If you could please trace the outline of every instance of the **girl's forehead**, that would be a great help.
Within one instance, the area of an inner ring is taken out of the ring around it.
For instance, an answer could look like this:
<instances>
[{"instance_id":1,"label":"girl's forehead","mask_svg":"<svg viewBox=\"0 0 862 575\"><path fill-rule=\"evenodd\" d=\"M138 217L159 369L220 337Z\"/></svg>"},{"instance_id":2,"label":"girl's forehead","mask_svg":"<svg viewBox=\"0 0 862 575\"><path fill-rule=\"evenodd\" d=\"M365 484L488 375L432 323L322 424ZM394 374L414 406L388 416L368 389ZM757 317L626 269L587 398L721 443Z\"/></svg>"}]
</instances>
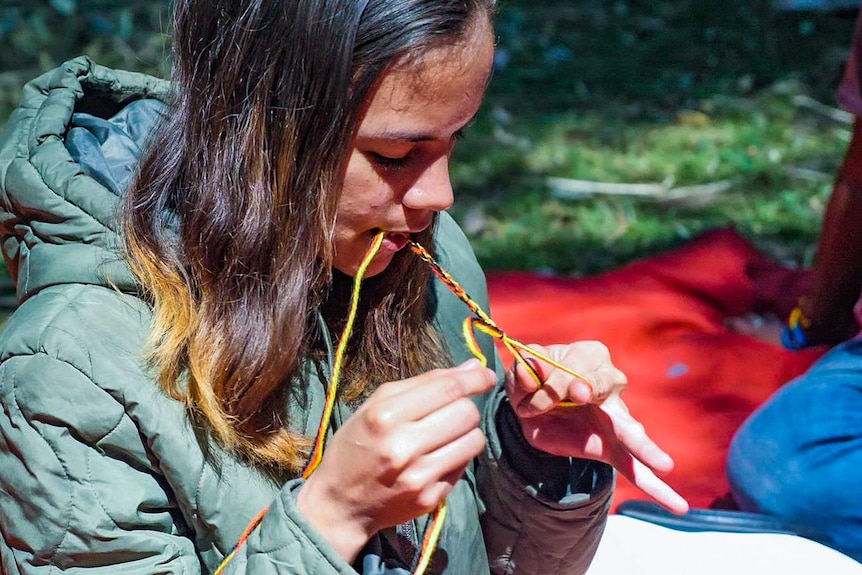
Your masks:
<instances>
[{"instance_id":1,"label":"girl's forehead","mask_svg":"<svg viewBox=\"0 0 862 575\"><path fill-rule=\"evenodd\" d=\"M465 37L454 43L434 48L423 54L421 58L411 58L396 66L386 73L371 96L368 108L369 112L383 107L397 111L404 111L413 108L472 97L477 93L483 93L490 77L493 60L494 42L493 32L490 23L472 26Z\"/></svg>"},{"instance_id":2,"label":"girl's forehead","mask_svg":"<svg viewBox=\"0 0 862 575\"><path fill-rule=\"evenodd\" d=\"M358 135L384 139L413 140L447 138L463 127L475 114L481 102L490 74L493 61L493 36L488 29L476 29L462 42L429 51L426 57L411 64L395 68L384 76L370 100Z\"/></svg>"},{"instance_id":3,"label":"girl's forehead","mask_svg":"<svg viewBox=\"0 0 862 575\"><path fill-rule=\"evenodd\" d=\"M493 56L494 46L493 28L490 19L484 18L477 18L475 23L470 25L463 36L427 50L419 54L408 55L393 65L387 76L395 77L404 76L397 81L415 82L418 89L432 90L439 86L440 81L450 80L465 73L470 68Z\"/></svg>"}]
</instances>

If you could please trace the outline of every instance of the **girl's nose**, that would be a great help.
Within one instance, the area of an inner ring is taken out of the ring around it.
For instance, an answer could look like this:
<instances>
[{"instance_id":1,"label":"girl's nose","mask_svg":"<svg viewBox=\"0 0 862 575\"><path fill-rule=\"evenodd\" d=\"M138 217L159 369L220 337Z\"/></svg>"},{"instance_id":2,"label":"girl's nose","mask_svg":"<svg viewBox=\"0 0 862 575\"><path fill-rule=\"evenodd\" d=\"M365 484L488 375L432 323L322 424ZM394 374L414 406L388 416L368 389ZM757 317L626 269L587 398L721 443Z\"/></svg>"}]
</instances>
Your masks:
<instances>
[{"instance_id":1,"label":"girl's nose","mask_svg":"<svg viewBox=\"0 0 862 575\"><path fill-rule=\"evenodd\" d=\"M451 207L454 201L454 196L449 171L449 156L443 156L430 165L415 182L403 197L403 204L410 209L421 210L443 211Z\"/></svg>"}]
</instances>

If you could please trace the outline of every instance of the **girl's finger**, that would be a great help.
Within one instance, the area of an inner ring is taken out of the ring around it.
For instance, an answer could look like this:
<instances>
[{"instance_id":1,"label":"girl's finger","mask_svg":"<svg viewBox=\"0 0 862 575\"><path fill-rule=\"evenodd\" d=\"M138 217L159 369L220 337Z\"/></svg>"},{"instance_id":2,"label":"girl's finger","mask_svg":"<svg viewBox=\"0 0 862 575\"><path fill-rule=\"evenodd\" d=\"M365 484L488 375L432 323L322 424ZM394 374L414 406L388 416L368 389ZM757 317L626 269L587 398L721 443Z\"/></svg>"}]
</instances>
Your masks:
<instances>
[{"instance_id":1,"label":"girl's finger","mask_svg":"<svg viewBox=\"0 0 862 575\"><path fill-rule=\"evenodd\" d=\"M459 478L468 463L481 454L486 445L486 439L484 433L477 428L434 451L423 456L417 465L431 469L434 477L441 478L457 472Z\"/></svg>"},{"instance_id":2,"label":"girl's finger","mask_svg":"<svg viewBox=\"0 0 862 575\"><path fill-rule=\"evenodd\" d=\"M486 442L484 434L478 428L473 431L416 460L398 477L404 488L415 492L423 497L422 505L428 506L432 508L444 498L464 472L469 463L482 452L485 447ZM440 496L444 491L445 495Z\"/></svg>"},{"instance_id":3,"label":"girl's finger","mask_svg":"<svg viewBox=\"0 0 862 575\"><path fill-rule=\"evenodd\" d=\"M673 459L654 442L647 434L643 425L632 417L620 396L613 396L606 401L602 408L610 417L614 430L621 445L636 458L651 468L661 473L667 473L673 470L674 464Z\"/></svg>"},{"instance_id":4,"label":"girl's finger","mask_svg":"<svg viewBox=\"0 0 862 575\"><path fill-rule=\"evenodd\" d=\"M654 473L649 467L628 455L625 461L618 461L612 463L620 472L636 486L669 510L677 514L684 514L690 509L687 501Z\"/></svg>"},{"instance_id":5,"label":"girl's finger","mask_svg":"<svg viewBox=\"0 0 862 575\"><path fill-rule=\"evenodd\" d=\"M396 435L388 440L392 467L398 469L403 469L415 461L443 448L479 428L480 414L474 403L467 397L449 404L417 421L413 421L404 426Z\"/></svg>"},{"instance_id":6,"label":"girl's finger","mask_svg":"<svg viewBox=\"0 0 862 575\"><path fill-rule=\"evenodd\" d=\"M416 377L384 385L375 393L373 409L380 411L379 416L384 419L396 419L400 421L415 421L423 418L444 406L463 398L485 393L494 387L496 380L495 372L483 367L476 361L471 361L454 368L432 370Z\"/></svg>"},{"instance_id":7,"label":"girl's finger","mask_svg":"<svg viewBox=\"0 0 862 575\"><path fill-rule=\"evenodd\" d=\"M551 410L561 401L562 396L557 393L556 387L544 384L539 387L527 368L519 364L514 367L514 376L507 379L507 390L510 401L517 412L523 417L531 417L539 415ZM540 367L536 370L540 378L545 377ZM512 380L510 386L508 380Z\"/></svg>"},{"instance_id":8,"label":"girl's finger","mask_svg":"<svg viewBox=\"0 0 862 575\"><path fill-rule=\"evenodd\" d=\"M510 396L522 416L532 416L547 412L555 407L561 402L567 401L579 404L593 403L599 404L614 393L618 393L627 383L627 377L611 363L609 351L605 345L596 341L584 341L566 345L557 345L546 347L533 344L529 347L574 371L577 375L555 366L547 365L541 360L527 356L527 361L538 367L537 372L541 378L538 386L527 369L519 364L515 371L516 376L514 389L508 389Z\"/></svg>"}]
</instances>

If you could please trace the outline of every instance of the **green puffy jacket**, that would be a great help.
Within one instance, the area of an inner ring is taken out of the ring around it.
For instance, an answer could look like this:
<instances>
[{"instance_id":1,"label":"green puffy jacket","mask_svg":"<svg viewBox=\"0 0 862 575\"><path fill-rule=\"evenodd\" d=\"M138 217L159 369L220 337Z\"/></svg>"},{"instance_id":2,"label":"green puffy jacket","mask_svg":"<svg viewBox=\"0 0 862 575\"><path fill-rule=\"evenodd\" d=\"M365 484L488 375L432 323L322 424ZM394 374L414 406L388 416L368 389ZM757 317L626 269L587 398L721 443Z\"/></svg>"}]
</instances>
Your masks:
<instances>
[{"instance_id":1,"label":"green puffy jacket","mask_svg":"<svg viewBox=\"0 0 862 575\"><path fill-rule=\"evenodd\" d=\"M427 518L377 534L354 565L347 564L294 508L301 478L277 485L255 469L212 446L202 446L181 404L161 394L140 357L152 316L122 258L115 215L124 186L148 133L163 111L168 83L139 74L109 70L80 57L26 85L20 107L12 114L0 150L0 226L3 254L16 284L19 306L0 337L0 573L11 575L67 572L93 574L211 573L234 546L251 519L264 507L270 510L225 572L267 574L408 574ZM545 455L526 445L501 390L481 399L488 448L456 486L431 572L465 575L489 573L582 573L587 567L603 530L613 483L613 471L604 464ZM485 305L485 279L463 235L449 216L442 216L437 232L440 261ZM436 321L457 363L469 357L459 332L467 308L438 285ZM290 405L291 424L313 437L319 421L327 382L311 379L306 396ZM340 405L332 423L335 429L350 413ZM495 357L491 342L482 341L490 357Z\"/></svg>"}]
</instances>

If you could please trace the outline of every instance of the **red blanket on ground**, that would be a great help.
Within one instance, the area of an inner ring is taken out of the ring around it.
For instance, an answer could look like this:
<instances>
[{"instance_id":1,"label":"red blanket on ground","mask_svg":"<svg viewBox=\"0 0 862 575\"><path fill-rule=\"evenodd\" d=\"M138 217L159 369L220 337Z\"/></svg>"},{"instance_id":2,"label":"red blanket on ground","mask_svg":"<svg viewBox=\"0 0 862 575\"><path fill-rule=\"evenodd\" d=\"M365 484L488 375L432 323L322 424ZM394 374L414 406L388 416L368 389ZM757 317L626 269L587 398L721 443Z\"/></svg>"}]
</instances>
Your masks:
<instances>
[{"instance_id":1,"label":"red blanket on ground","mask_svg":"<svg viewBox=\"0 0 862 575\"><path fill-rule=\"evenodd\" d=\"M557 278L528 273L493 273L488 276L492 316L508 334L527 343L553 344L586 339L601 340L609 347L615 363L630 379L624 397L634 416L644 424L650 436L676 459L676 469L665 479L695 507L707 507L729 492L724 472L724 459L731 436L747 415L783 383L801 373L826 350L820 348L794 353L731 331L722 325L725 318L763 309L766 303L785 308L800 274L774 263L732 230L720 230L709 233L675 250L590 278ZM621 477L613 504L630 499L646 499L645 495Z\"/></svg>"}]
</instances>

